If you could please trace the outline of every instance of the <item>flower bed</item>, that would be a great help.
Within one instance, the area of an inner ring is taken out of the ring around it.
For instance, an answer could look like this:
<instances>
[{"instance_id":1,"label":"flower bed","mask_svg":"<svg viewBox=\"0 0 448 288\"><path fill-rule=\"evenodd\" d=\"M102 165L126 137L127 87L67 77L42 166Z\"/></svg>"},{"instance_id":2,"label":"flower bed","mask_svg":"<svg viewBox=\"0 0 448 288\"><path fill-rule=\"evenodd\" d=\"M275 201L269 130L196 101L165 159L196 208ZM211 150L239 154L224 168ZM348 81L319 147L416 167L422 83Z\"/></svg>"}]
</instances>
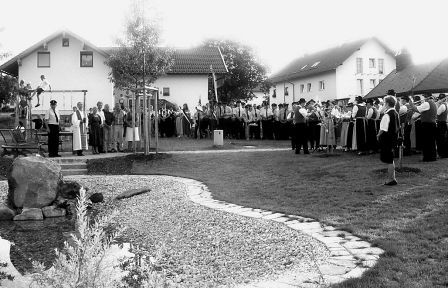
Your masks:
<instances>
[{"instance_id":1,"label":"flower bed","mask_svg":"<svg viewBox=\"0 0 448 288\"><path fill-rule=\"evenodd\" d=\"M125 234L126 239L155 254L159 249L163 249L162 258L159 264L167 273L168 277L183 287L214 287L235 285L264 277L272 277L287 269L313 270L316 262L328 257L326 248L320 242L286 227L282 224L264 220L248 218L206 208L190 202L185 196L185 185L162 176L73 176L68 178L79 182L90 189L90 192L101 192L105 195L107 209L118 209L119 213L117 221L128 227ZM124 190L149 187L151 192L120 201L110 201Z\"/></svg>"}]
</instances>

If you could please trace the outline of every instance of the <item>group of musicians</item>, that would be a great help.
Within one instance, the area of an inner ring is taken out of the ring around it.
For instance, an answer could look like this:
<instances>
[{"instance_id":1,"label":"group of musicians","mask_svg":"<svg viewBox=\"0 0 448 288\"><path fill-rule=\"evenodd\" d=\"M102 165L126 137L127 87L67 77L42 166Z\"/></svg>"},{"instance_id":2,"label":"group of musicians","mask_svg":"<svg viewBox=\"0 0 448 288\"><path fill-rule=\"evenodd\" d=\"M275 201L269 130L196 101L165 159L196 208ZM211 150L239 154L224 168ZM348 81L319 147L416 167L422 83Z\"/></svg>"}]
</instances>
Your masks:
<instances>
[{"instance_id":1,"label":"group of musicians","mask_svg":"<svg viewBox=\"0 0 448 288\"><path fill-rule=\"evenodd\" d=\"M360 155L370 154L378 151L380 147L377 139L381 119L386 111L383 99L371 99L365 100L359 96L354 101L343 105L335 101L328 101L321 103L317 103L313 100L307 101L303 99L292 103L291 107L287 104L276 104L268 105L267 101L260 106L245 104L240 101L233 103L222 103L210 102L205 107L197 106L192 121L198 134L206 130L223 129L225 138L234 139L269 139L284 140L291 139L292 148L298 154L302 149L306 155L310 150L324 150L331 151L337 147L341 147L346 151L355 151ZM404 155L409 155L413 152L422 152L424 161L435 161L438 156L442 158L448 157L447 117L448 113L446 98L443 93L435 97L430 94L424 94L416 97L404 96L396 98L395 109L399 115L400 125L400 136L404 149ZM395 97L395 91L389 90L387 95Z\"/></svg>"}]
</instances>

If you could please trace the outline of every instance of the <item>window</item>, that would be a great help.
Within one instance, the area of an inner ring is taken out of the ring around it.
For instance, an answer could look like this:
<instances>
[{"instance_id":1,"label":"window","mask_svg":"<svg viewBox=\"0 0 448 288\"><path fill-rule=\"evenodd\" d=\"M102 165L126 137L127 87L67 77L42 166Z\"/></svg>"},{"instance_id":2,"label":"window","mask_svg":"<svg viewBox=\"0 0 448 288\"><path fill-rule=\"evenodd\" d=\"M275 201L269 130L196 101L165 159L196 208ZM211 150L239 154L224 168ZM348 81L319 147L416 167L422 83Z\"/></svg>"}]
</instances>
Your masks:
<instances>
[{"instance_id":1,"label":"window","mask_svg":"<svg viewBox=\"0 0 448 288\"><path fill-rule=\"evenodd\" d=\"M69 38L62 38L62 46L65 47L69 47Z\"/></svg>"},{"instance_id":2,"label":"window","mask_svg":"<svg viewBox=\"0 0 448 288\"><path fill-rule=\"evenodd\" d=\"M288 87L285 87L284 90L284 95L287 96L289 95L288 91Z\"/></svg>"},{"instance_id":3,"label":"window","mask_svg":"<svg viewBox=\"0 0 448 288\"><path fill-rule=\"evenodd\" d=\"M311 92L311 83L307 83L307 92Z\"/></svg>"},{"instance_id":4,"label":"window","mask_svg":"<svg viewBox=\"0 0 448 288\"><path fill-rule=\"evenodd\" d=\"M37 57L37 67L50 67L50 52L38 52Z\"/></svg>"},{"instance_id":5,"label":"window","mask_svg":"<svg viewBox=\"0 0 448 288\"><path fill-rule=\"evenodd\" d=\"M363 59L361 58L357 58L356 61L356 65L357 65L356 67L357 73L363 73Z\"/></svg>"},{"instance_id":6,"label":"window","mask_svg":"<svg viewBox=\"0 0 448 288\"><path fill-rule=\"evenodd\" d=\"M80 52L80 67L93 67L93 52L89 51L84 51Z\"/></svg>"},{"instance_id":7,"label":"window","mask_svg":"<svg viewBox=\"0 0 448 288\"><path fill-rule=\"evenodd\" d=\"M384 59L378 59L378 64L379 74L383 74L384 72Z\"/></svg>"},{"instance_id":8,"label":"window","mask_svg":"<svg viewBox=\"0 0 448 288\"><path fill-rule=\"evenodd\" d=\"M273 93L272 97L275 98L276 98L276 89L273 89Z\"/></svg>"},{"instance_id":9,"label":"window","mask_svg":"<svg viewBox=\"0 0 448 288\"><path fill-rule=\"evenodd\" d=\"M307 66L307 64L306 64L300 69L302 70L306 68Z\"/></svg>"},{"instance_id":10,"label":"window","mask_svg":"<svg viewBox=\"0 0 448 288\"><path fill-rule=\"evenodd\" d=\"M370 88L373 89L376 85L376 79L370 79Z\"/></svg>"},{"instance_id":11,"label":"window","mask_svg":"<svg viewBox=\"0 0 448 288\"><path fill-rule=\"evenodd\" d=\"M300 93L304 93L304 91L305 85L304 84L300 84Z\"/></svg>"},{"instance_id":12,"label":"window","mask_svg":"<svg viewBox=\"0 0 448 288\"><path fill-rule=\"evenodd\" d=\"M166 96L170 96L170 91L169 87L164 87L163 90L163 94L161 95Z\"/></svg>"},{"instance_id":13,"label":"window","mask_svg":"<svg viewBox=\"0 0 448 288\"><path fill-rule=\"evenodd\" d=\"M375 59L373 58L369 58L369 68L375 68L376 66Z\"/></svg>"},{"instance_id":14,"label":"window","mask_svg":"<svg viewBox=\"0 0 448 288\"><path fill-rule=\"evenodd\" d=\"M319 61L315 62L311 67L317 67L317 65L321 62Z\"/></svg>"},{"instance_id":15,"label":"window","mask_svg":"<svg viewBox=\"0 0 448 288\"><path fill-rule=\"evenodd\" d=\"M325 90L325 82L323 81L319 81L319 90Z\"/></svg>"},{"instance_id":16,"label":"window","mask_svg":"<svg viewBox=\"0 0 448 288\"><path fill-rule=\"evenodd\" d=\"M358 89L358 93L359 95L363 96L363 79L357 79Z\"/></svg>"}]
</instances>

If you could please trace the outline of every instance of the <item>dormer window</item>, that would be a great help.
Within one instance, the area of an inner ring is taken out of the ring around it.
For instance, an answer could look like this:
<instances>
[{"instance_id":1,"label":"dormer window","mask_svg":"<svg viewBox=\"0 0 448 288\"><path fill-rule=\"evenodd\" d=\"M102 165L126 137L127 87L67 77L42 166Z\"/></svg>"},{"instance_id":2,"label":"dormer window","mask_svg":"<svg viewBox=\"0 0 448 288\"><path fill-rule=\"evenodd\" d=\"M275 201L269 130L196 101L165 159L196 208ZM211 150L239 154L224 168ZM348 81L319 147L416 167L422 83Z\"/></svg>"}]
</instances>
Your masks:
<instances>
[{"instance_id":1,"label":"dormer window","mask_svg":"<svg viewBox=\"0 0 448 288\"><path fill-rule=\"evenodd\" d=\"M69 47L69 38L62 38L62 47Z\"/></svg>"},{"instance_id":2,"label":"dormer window","mask_svg":"<svg viewBox=\"0 0 448 288\"><path fill-rule=\"evenodd\" d=\"M300 69L302 70L306 68L307 66L307 64L305 65Z\"/></svg>"},{"instance_id":3,"label":"dormer window","mask_svg":"<svg viewBox=\"0 0 448 288\"><path fill-rule=\"evenodd\" d=\"M317 67L319 65L320 61L318 61L314 63L311 67Z\"/></svg>"}]
</instances>

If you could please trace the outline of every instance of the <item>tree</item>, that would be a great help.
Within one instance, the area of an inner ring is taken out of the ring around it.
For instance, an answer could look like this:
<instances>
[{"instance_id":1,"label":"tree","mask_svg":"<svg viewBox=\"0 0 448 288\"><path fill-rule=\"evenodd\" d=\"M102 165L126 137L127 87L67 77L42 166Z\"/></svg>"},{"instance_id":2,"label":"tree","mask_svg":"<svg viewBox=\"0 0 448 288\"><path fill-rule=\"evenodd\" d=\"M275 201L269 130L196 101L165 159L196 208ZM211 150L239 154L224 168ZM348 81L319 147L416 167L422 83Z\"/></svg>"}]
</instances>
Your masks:
<instances>
[{"instance_id":1,"label":"tree","mask_svg":"<svg viewBox=\"0 0 448 288\"><path fill-rule=\"evenodd\" d=\"M226 65L229 71L228 75L225 77L223 85L220 88L218 94L219 99L223 101L244 100L249 100L253 98L252 90L263 83L267 78L267 69L264 65L260 63L251 47L229 40L208 40L204 42L204 46L209 47L219 47L223 56Z\"/></svg>"},{"instance_id":2,"label":"tree","mask_svg":"<svg viewBox=\"0 0 448 288\"><path fill-rule=\"evenodd\" d=\"M110 80L114 83L117 88L126 89L141 87L144 81L146 85L154 83L156 79L167 72L172 64L171 50L158 47L159 41L159 29L154 21L149 20L142 12L141 9L142 2L134 0L131 13L125 24L125 37L117 40L118 48L112 52L106 63L112 70L109 76Z\"/></svg>"},{"instance_id":3,"label":"tree","mask_svg":"<svg viewBox=\"0 0 448 288\"><path fill-rule=\"evenodd\" d=\"M17 79L8 75L4 74L0 72L0 103L3 104L10 103L13 98L14 93L17 87ZM10 53L6 52L0 50L0 63L6 58L10 56ZM2 27L0 27L0 32L1 32L5 29ZM1 49L2 45L0 42L0 47Z\"/></svg>"}]
</instances>

